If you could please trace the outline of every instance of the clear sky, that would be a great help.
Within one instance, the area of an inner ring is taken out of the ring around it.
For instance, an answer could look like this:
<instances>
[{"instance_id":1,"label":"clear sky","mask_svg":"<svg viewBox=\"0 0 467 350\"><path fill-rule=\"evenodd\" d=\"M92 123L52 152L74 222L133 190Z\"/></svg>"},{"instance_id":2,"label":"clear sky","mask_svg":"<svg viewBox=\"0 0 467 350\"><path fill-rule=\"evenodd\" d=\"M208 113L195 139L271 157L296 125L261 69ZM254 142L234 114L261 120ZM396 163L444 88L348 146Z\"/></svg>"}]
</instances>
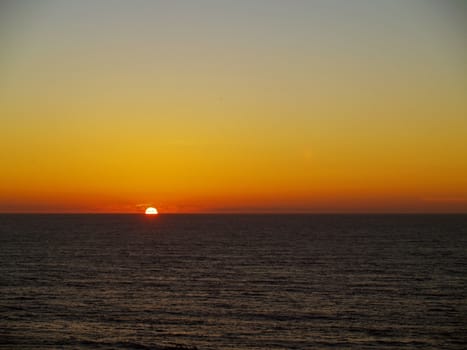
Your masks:
<instances>
[{"instance_id":1,"label":"clear sky","mask_svg":"<svg viewBox=\"0 0 467 350\"><path fill-rule=\"evenodd\" d=\"M0 7L0 212L137 212L150 203L163 212L467 212L467 5L466 1L394 0L366 0L278 1L274 0L160 1L94 1L33 0L29 1L2 1Z\"/></svg>"}]
</instances>

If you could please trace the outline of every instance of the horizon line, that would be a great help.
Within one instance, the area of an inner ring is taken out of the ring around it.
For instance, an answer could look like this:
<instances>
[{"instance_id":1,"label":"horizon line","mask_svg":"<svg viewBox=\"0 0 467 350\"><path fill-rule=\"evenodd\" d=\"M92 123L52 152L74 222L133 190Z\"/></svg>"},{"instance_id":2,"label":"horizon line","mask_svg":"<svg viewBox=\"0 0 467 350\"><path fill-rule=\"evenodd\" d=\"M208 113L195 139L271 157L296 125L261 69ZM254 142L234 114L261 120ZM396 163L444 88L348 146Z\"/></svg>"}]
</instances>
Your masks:
<instances>
[{"instance_id":1,"label":"horizon line","mask_svg":"<svg viewBox=\"0 0 467 350\"><path fill-rule=\"evenodd\" d=\"M161 212L153 216L164 215L467 215L467 212L441 212L437 211L429 212L394 212L390 211L386 212L341 212L335 211L337 212ZM141 215L146 216L145 212L25 212L0 212L0 215Z\"/></svg>"}]
</instances>

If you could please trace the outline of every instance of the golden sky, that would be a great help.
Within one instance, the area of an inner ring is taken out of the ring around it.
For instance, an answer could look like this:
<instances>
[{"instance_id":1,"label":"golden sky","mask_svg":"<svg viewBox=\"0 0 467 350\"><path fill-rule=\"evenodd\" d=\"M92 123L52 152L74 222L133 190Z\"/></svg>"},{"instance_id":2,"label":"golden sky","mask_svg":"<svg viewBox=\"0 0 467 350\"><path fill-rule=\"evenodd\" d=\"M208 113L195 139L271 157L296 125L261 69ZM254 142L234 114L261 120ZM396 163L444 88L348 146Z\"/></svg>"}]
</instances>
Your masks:
<instances>
[{"instance_id":1,"label":"golden sky","mask_svg":"<svg viewBox=\"0 0 467 350\"><path fill-rule=\"evenodd\" d=\"M0 23L0 212L137 212L150 203L165 212L467 212L467 7L463 1L336 1L258 1L74 1L45 0L1 2Z\"/></svg>"}]
</instances>

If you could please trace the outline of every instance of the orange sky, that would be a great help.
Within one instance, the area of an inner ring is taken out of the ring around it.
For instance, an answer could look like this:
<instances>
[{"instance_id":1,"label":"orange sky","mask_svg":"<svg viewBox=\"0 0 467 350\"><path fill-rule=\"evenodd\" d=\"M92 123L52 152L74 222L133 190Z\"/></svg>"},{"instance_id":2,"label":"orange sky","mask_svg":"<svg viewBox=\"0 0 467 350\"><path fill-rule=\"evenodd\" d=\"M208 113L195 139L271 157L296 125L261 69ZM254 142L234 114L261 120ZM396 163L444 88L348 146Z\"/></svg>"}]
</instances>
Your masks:
<instances>
[{"instance_id":1,"label":"orange sky","mask_svg":"<svg viewBox=\"0 0 467 350\"><path fill-rule=\"evenodd\" d=\"M327 1L293 2L257 1L142 2L67 2L50 0L6 3L0 16L0 40L3 49L0 58L0 212L142 212L145 205L153 205L163 212L467 212L467 25L467 7L455 0L436 3L424 1L339 2Z\"/></svg>"}]
</instances>

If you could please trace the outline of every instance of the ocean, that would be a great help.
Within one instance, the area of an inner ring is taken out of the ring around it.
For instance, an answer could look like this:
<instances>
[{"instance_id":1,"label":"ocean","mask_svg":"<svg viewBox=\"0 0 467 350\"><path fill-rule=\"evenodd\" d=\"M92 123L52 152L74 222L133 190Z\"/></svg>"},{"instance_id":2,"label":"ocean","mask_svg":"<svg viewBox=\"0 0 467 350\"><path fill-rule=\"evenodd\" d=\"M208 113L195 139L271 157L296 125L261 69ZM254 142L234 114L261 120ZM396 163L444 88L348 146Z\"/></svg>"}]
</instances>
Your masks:
<instances>
[{"instance_id":1,"label":"ocean","mask_svg":"<svg viewBox=\"0 0 467 350\"><path fill-rule=\"evenodd\" d=\"M164 346L195 347L200 349L466 349L467 345L467 215L160 215L152 217L136 215L16 215L0 215L0 349L157 349Z\"/></svg>"}]
</instances>

